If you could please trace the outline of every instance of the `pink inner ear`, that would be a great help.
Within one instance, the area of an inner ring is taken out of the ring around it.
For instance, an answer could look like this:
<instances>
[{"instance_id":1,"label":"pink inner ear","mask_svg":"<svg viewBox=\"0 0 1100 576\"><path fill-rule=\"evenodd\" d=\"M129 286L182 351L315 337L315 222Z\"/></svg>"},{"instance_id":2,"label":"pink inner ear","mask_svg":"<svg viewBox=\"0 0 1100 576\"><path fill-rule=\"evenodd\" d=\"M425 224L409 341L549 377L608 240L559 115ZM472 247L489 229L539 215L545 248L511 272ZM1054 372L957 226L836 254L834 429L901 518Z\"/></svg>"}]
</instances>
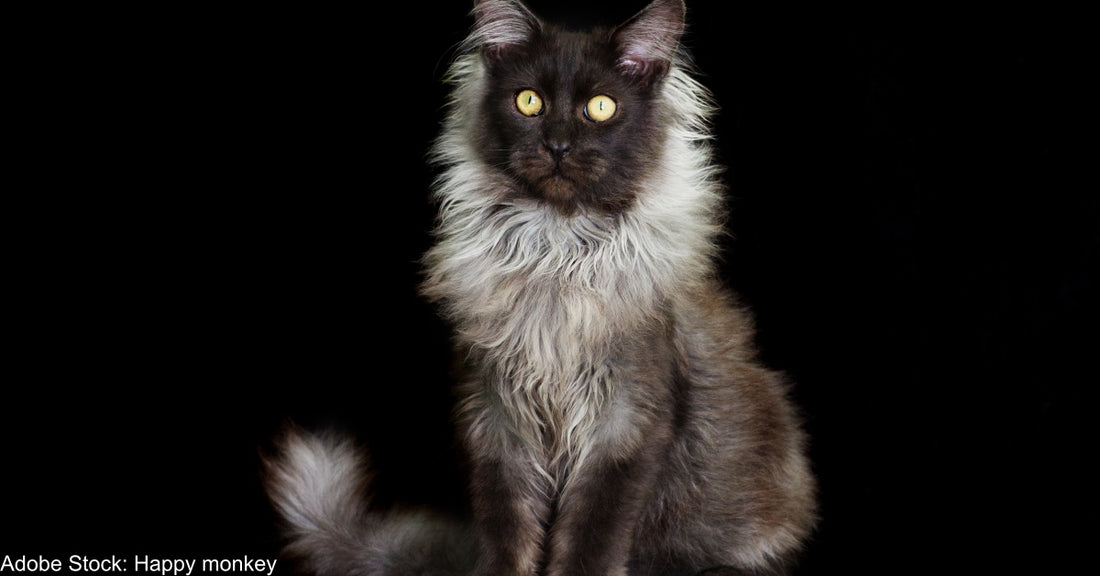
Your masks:
<instances>
[{"instance_id":1,"label":"pink inner ear","mask_svg":"<svg viewBox=\"0 0 1100 576\"><path fill-rule=\"evenodd\" d=\"M620 69L632 74L645 75L650 67L648 62L642 59L633 57L629 55L623 55L618 62L618 66Z\"/></svg>"}]
</instances>

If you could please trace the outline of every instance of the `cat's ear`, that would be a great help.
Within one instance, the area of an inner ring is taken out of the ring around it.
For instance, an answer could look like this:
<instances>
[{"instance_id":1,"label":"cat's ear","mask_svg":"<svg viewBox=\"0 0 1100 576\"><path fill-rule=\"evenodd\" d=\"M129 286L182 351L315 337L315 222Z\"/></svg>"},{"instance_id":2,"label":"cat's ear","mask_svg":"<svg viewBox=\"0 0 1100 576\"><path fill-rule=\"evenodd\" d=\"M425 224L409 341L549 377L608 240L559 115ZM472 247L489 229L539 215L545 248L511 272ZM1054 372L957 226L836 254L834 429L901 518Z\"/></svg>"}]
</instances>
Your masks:
<instances>
[{"instance_id":1,"label":"cat's ear","mask_svg":"<svg viewBox=\"0 0 1100 576\"><path fill-rule=\"evenodd\" d=\"M475 23L475 32L483 54L490 58L497 58L509 49L527 43L541 27L541 21L519 0L475 0L473 12Z\"/></svg>"},{"instance_id":2,"label":"cat's ear","mask_svg":"<svg viewBox=\"0 0 1100 576\"><path fill-rule=\"evenodd\" d=\"M685 27L685 6L683 0L655 0L629 20L614 30L612 38L619 52L618 67L628 74L638 76L648 81L658 78L668 71L675 54Z\"/></svg>"}]
</instances>

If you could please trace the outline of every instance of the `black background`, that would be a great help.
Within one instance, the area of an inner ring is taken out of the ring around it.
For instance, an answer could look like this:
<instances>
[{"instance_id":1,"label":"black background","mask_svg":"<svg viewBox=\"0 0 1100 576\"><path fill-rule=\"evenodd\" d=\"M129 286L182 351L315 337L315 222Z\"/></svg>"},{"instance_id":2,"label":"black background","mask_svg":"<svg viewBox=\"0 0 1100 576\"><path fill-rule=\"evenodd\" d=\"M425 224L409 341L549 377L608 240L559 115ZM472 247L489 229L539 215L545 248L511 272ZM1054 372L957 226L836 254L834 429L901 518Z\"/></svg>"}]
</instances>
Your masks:
<instances>
[{"instance_id":1,"label":"black background","mask_svg":"<svg viewBox=\"0 0 1100 576\"><path fill-rule=\"evenodd\" d=\"M279 543L259 481L259 455L284 422L344 430L373 449L379 505L397 501L462 511L463 486L451 436L447 330L416 293L419 256L428 245L432 214L424 156L440 121L445 63L471 23L466 2L342 8L256 6L252 9L181 6L106 12L101 7L32 14L9 22L18 32L7 91L20 100L8 113L13 129L4 214L5 364L0 440L3 457L0 554L57 556L275 557ZM1085 81L1093 75L1083 15L1050 7L837 9L690 2L688 44L722 107L715 124L733 211L722 271L756 313L764 360L791 375L813 439L812 456L821 484L823 520L799 574L966 573L1018 572L1071 573L1092 558L1100 514L1096 457L1097 248L1100 243L1100 201L1093 171L1086 172ZM642 7L642 0L598 7L546 0L531 3L539 12L619 21Z\"/></svg>"}]
</instances>

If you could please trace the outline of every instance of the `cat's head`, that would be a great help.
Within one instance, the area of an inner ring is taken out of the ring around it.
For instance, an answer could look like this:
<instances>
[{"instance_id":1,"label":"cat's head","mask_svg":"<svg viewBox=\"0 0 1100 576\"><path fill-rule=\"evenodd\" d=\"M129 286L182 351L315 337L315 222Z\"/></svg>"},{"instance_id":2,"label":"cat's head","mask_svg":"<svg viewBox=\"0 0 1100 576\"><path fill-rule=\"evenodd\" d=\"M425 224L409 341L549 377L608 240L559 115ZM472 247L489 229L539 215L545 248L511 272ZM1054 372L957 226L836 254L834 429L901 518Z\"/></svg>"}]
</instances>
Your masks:
<instances>
[{"instance_id":1,"label":"cat's head","mask_svg":"<svg viewBox=\"0 0 1100 576\"><path fill-rule=\"evenodd\" d=\"M474 12L476 24L474 38L485 65L486 77L475 138L486 163L507 175L516 184L515 193L542 201L569 215L581 208L613 213L627 209L633 202L640 182L653 168L663 142L665 120L659 89L673 62L684 27L683 0L656 0L628 21L614 28L579 31L564 29L542 21L518 0L476 0Z\"/></svg>"}]
</instances>

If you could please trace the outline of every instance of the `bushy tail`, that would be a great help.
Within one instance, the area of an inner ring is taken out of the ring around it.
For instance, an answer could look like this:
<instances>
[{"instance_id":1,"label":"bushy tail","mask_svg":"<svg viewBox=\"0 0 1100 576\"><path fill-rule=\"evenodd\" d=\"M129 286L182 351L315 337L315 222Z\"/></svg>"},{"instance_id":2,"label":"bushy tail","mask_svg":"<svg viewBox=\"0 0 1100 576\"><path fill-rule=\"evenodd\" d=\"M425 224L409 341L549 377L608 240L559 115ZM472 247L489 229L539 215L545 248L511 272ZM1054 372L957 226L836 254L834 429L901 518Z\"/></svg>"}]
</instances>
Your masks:
<instances>
[{"instance_id":1,"label":"bushy tail","mask_svg":"<svg viewBox=\"0 0 1100 576\"><path fill-rule=\"evenodd\" d=\"M471 573L474 560L475 545L466 528L425 513L384 514L368 511L367 491L370 475L365 456L348 440L290 430L283 436L275 455L266 459L266 488L276 510L285 522L288 541L285 551L305 573L320 576L459 576Z\"/></svg>"}]
</instances>

